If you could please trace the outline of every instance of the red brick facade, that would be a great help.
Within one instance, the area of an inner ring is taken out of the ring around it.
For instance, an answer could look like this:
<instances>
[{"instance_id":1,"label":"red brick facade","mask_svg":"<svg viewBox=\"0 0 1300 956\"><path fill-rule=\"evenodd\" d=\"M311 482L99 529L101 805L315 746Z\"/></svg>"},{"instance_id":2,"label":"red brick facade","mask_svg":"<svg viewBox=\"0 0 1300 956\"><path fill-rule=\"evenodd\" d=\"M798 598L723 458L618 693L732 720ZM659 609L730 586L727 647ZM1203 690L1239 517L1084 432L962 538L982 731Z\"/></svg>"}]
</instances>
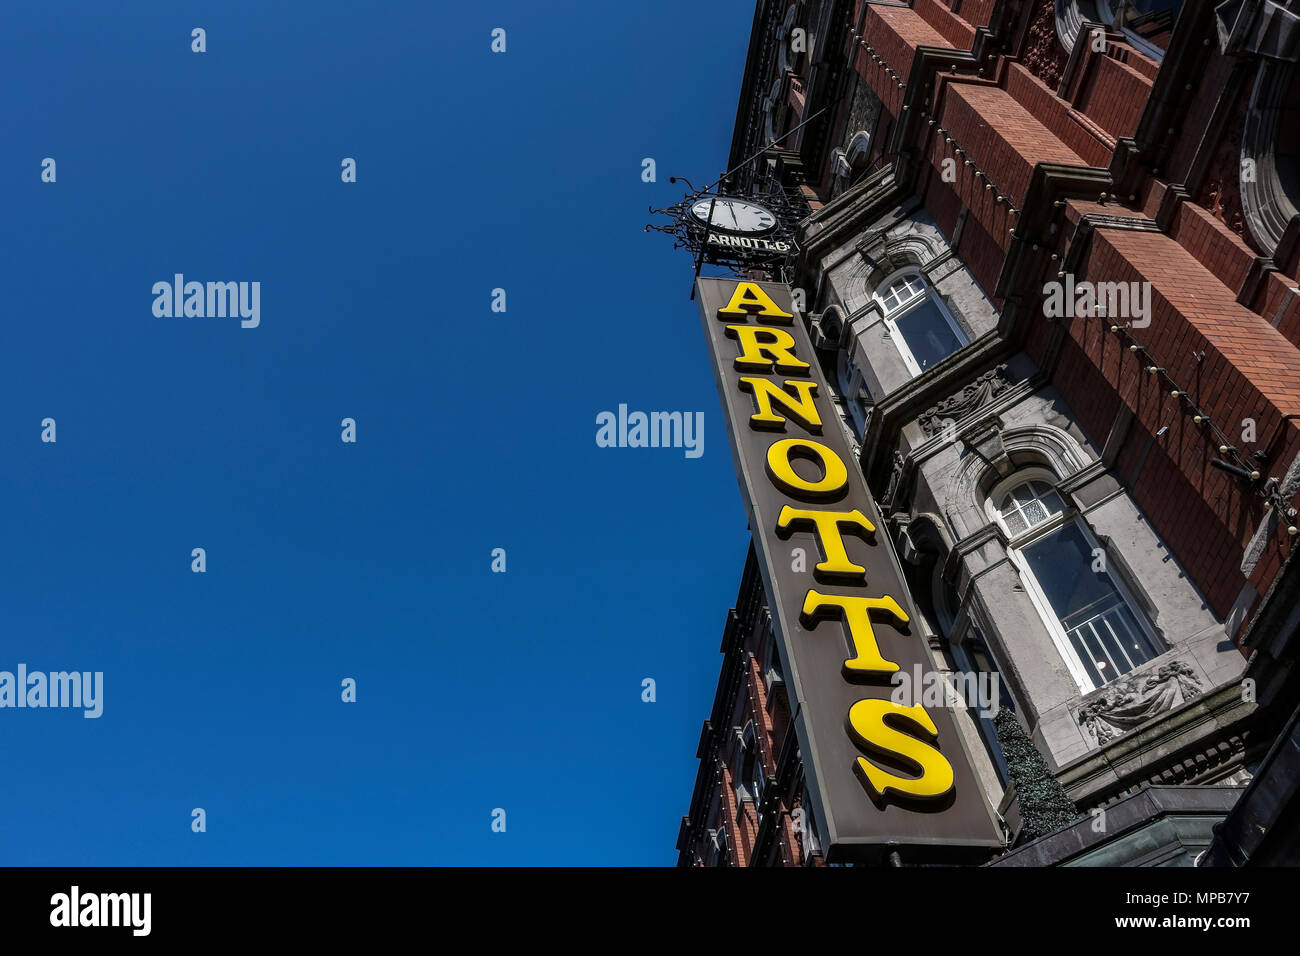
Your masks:
<instances>
[{"instance_id":1,"label":"red brick facade","mask_svg":"<svg viewBox=\"0 0 1300 956\"><path fill-rule=\"evenodd\" d=\"M888 165L904 181L1002 318L998 334L1035 363L1095 448L1108 447L1108 466L1230 634L1241 637L1292 549L1293 510L1268 533L1269 508L1294 509L1295 501L1276 492L1300 452L1300 233L1295 220L1281 243L1252 235L1241 196L1242 134L1256 61L1220 50L1213 4L1188 0L1157 50L1124 33L1084 24L1067 52L1052 0L914 0L909 4L799 0L806 20L839 45L824 55L843 69L802 75L791 128L824 107L832 145L851 135L849 91L865 84L879 101L868 172ZM707 726L700 757L719 760L721 788L699 786L679 844L684 865L703 863L698 832L710 799L718 799L728 833L740 835L733 863L802 862L800 837L790 828L800 783L782 760L789 709L778 684L770 697L760 663L764 650L758 627L727 653L727 668L744 669L744 691L715 704L714 723L760 726L764 769L776 786L766 811L781 814L782 825L760 833L755 804L737 801L726 734ZM1098 283L1150 283L1150 323L1098 315L1052 318L1044 310L1045 285L1067 278ZM825 212L867 172L837 173L834 156L806 134L801 141L811 205ZM752 553L736 613L755 615ZM732 158L763 147L739 120ZM741 118L752 120L755 100L742 91ZM776 22L789 5L758 3ZM1210 464L1215 459L1239 469L1236 475ZM751 61L763 45L751 38Z\"/></svg>"},{"instance_id":2,"label":"red brick facade","mask_svg":"<svg viewBox=\"0 0 1300 956\"><path fill-rule=\"evenodd\" d=\"M1160 70L1194 56L1197 69L1181 91L1190 101L1174 126L1155 132L1169 153L1168 162L1130 177L1129 195L1070 199L1051 232L1037 236L1058 258L1041 257L1037 285L1053 280L1075 241L1091 243L1072 272L1076 280L1151 282L1153 302L1152 326L1132 333L1145 352L1127 351L1100 320L1075 318L1066 327L1071 346L1057 363L1053 381L1098 446L1104 444L1119 402L1128 406L1140 427L1129 432L1118 466L1136 458L1144 441L1166 427L1132 491L1219 615L1227 615L1247 580L1241 569L1242 553L1266 513L1263 498L1234 478L1208 466L1221 444L1207 428L1193 425L1194 402L1224 434L1238 438L1253 420L1256 440L1228 443L1262 475L1280 479L1300 449L1300 425L1286 417L1300 412L1300 296L1286 296L1300 277L1295 261L1264 274L1254 295L1240 295L1264 256L1242 236L1234 183L1208 184L1210 209L1170 190L1193 162L1234 61L1216 49L1210 5L1188 6L1179 22L1178 43L1161 64L1140 52L1119 33L1105 33L1104 43L1078 41L1072 62L1051 27L1052 2L961 4L953 12L935 0L919 0L910 7L868 5L861 36L846 41L859 74L881 95L884 124L902 115L904 102L925 116L909 146L926 159L916 192L949 240L961 209L967 214L956 252L997 306L1005 303L1000 279L1039 164L1111 168L1118 141L1135 136ZM1290 547L1285 521L1248 581L1259 595L1266 591ZM1032 357L1045 361L1050 332L1037 309L1023 340ZM974 72L934 54L918 59L918 49L938 46L982 55ZM923 84L932 96L909 97L867 50L879 54L907 85ZM1079 225L1088 216L1140 221L1150 232L1098 221L1085 231ZM976 34L994 14L1003 19L995 41ZM1240 96L1223 124L1225 131L1240 130ZM1236 168L1221 159L1212 172L1226 180ZM1168 373L1154 377L1141 371L1154 364ZM919 63L936 65L921 76L912 73ZM943 176L945 161L957 172L953 182ZM1269 453L1266 463L1251 457L1256 450ZM1190 395L1172 399L1173 384Z\"/></svg>"}]
</instances>

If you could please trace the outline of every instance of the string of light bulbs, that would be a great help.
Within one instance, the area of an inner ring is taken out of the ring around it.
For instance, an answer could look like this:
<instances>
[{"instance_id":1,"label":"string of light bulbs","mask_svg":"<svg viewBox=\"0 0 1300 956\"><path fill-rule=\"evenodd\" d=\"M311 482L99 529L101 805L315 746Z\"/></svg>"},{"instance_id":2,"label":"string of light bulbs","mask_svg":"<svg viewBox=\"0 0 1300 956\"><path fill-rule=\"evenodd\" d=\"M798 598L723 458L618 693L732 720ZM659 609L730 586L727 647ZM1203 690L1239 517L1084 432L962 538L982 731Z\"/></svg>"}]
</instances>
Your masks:
<instances>
[{"instance_id":1,"label":"string of light bulbs","mask_svg":"<svg viewBox=\"0 0 1300 956\"><path fill-rule=\"evenodd\" d=\"M887 74L894 78L897 85L898 89L903 89L905 85L901 78L888 64L883 57L876 53L874 47L863 38L859 42L867 51L875 62L880 65Z\"/></svg>"},{"instance_id":2,"label":"string of light bulbs","mask_svg":"<svg viewBox=\"0 0 1300 956\"><path fill-rule=\"evenodd\" d=\"M928 120L929 126L933 127L936 134L943 138L945 144L954 147L954 155L963 160L964 167L973 168L975 178L984 182L985 191L994 191L994 203L999 204L1006 203L1009 213L1018 217L1021 211L1013 206L1003 191L994 184L989 176L976 166L969 156L952 135L950 131L936 125L935 119L931 116Z\"/></svg>"},{"instance_id":3,"label":"string of light bulbs","mask_svg":"<svg viewBox=\"0 0 1300 956\"><path fill-rule=\"evenodd\" d=\"M1171 377L1166 368L1158 364L1158 360L1133 334L1130 321L1123 324L1109 324L1108 331L1126 343L1128 350L1144 362L1142 369L1146 374L1154 376L1171 397L1175 398L1184 413L1191 412L1194 424L1208 427L1219 455L1230 458L1234 467L1226 470L1244 482L1258 482L1263 477L1261 471L1243 457L1241 453L1230 441L1229 437L1200 406L1199 395L1195 397ZM1288 506L1274 482L1269 482L1263 487L1246 486L1271 506L1280 517L1290 518L1287 512ZM1288 520L1287 533L1294 537L1300 529ZM1204 359L1204 351L1194 354L1198 364L1198 386L1200 364ZM1102 311L1093 313L1105 321L1108 317ZM1058 273L1058 278L1063 278L1065 273Z\"/></svg>"},{"instance_id":4,"label":"string of light bulbs","mask_svg":"<svg viewBox=\"0 0 1300 956\"><path fill-rule=\"evenodd\" d=\"M921 109L920 115L927 120L930 127L935 129L935 133L943 138L946 145L954 146L954 154L962 160L965 168L973 168L976 179L984 182L985 191L994 191L994 204L1001 204L1005 202L1011 215L1019 216L1020 210L1013 206L1003 191L996 186L988 176L970 159L968 154L952 136L951 132L941 127L936 128L936 120ZM905 85L899 76L864 38L860 43L887 74L894 78L899 89L903 89ZM902 110L909 110L908 104L902 104ZM952 72L957 72L955 63L952 67Z\"/></svg>"}]
</instances>

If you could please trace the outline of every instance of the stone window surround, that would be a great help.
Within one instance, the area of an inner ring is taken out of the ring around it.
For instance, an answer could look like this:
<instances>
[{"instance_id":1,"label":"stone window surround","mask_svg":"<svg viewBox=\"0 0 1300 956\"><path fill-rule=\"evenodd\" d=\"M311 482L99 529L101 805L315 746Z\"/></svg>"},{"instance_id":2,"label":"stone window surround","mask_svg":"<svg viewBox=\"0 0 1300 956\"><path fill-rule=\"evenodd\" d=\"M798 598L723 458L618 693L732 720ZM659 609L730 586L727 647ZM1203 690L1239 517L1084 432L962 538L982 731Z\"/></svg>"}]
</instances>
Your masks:
<instances>
[{"instance_id":1,"label":"stone window surround","mask_svg":"<svg viewBox=\"0 0 1300 956\"><path fill-rule=\"evenodd\" d=\"M757 726L751 718L743 728L735 728L739 745L737 751L737 762L734 779L738 803L751 802L758 808L761 795L761 790L766 781L766 776L759 744ZM747 774L746 762L751 756L753 761L752 774Z\"/></svg>"},{"instance_id":2,"label":"stone window surround","mask_svg":"<svg viewBox=\"0 0 1300 956\"><path fill-rule=\"evenodd\" d=\"M1121 481L1117 481L1103 459L1092 454L1082 442L1060 427L1044 422L1017 424L1004 428L1000 417L1038 391L1031 382L1021 382L984 407L956 422L955 429L920 442L898 464L907 474L918 475L921 463L936 456L949 454L955 440L974 450L950 477L947 494L937 504L936 513L909 517L903 512L893 519L911 537L913 523L927 517L944 544L939 551L944 577L957 588L959 610L949 641L959 646L969 623L978 627L995 662L1012 651L1007 646L1008 635L996 625L993 609L984 603L991 598L977 587L980 578L1012 563L1005 551L1005 535L988 516L982 504L1005 476L1035 464L1050 465L1055 474L1067 476L1054 482L1059 494L1068 496L1083 517L1094 514L1119 498L1127 499L1127 506L1138 512ZM1129 673L1148 683L1172 663L1191 660L1196 668L1204 666L1180 634L1167 635L1159 622L1163 605L1157 605L1110 536L1093 531L1095 537L1106 550L1109 570L1127 586L1168 649ZM1017 671L1000 668L1007 686L1032 727L1045 720L1054 724L1075 724L1079 708L1107 693L1107 685L1057 705L1041 701ZM1084 731L1078 729L1080 754L1060 754L1051 746L1056 763L1091 760L1082 750L1097 751L1098 743L1085 743ZM1102 750L1128 746L1127 736L1102 746Z\"/></svg>"},{"instance_id":3,"label":"stone window surround","mask_svg":"<svg viewBox=\"0 0 1300 956\"><path fill-rule=\"evenodd\" d=\"M888 331L888 336L894 344L913 378L917 377L923 373L905 336L897 325L898 320L927 301L934 304L956 337L964 340L957 350L969 344L972 338L969 331L962 327L955 318L926 271L919 266L905 266L886 276L876 283L871 296ZM925 287L910 298L891 308L886 308L880 290L890 290L900 282L907 282L912 277L918 277Z\"/></svg>"},{"instance_id":4,"label":"stone window surround","mask_svg":"<svg viewBox=\"0 0 1300 956\"><path fill-rule=\"evenodd\" d=\"M928 286L926 294L941 310L950 323L958 330L968 346L979 338L953 312L938 289L939 284L957 272L966 270L964 266L948 249L926 262L911 262L885 272L880 269L873 270L877 278L868 277L864 283L870 291L864 304L851 312L839 305L827 306L826 311L836 310L841 320L839 347L849 355L849 363L860 373L865 372L854 359L857 341L863 333L883 323L891 340L903 338L890 323L875 290L902 275L911 272L921 274ZM920 374L912 369L910 356L903 359L914 379ZM864 375L863 380L871 391L871 384ZM872 390L873 399L878 400L879 396Z\"/></svg>"},{"instance_id":5,"label":"stone window surround","mask_svg":"<svg viewBox=\"0 0 1300 956\"><path fill-rule=\"evenodd\" d=\"M1107 29L1116 29L1123 34L1125 41L1143 54L1158 63L1164 59L1165 50L1146 40L1134 32L1124 28L1112 28L1107 26L1115 21L1122 5L1121 0L1054 0L1054 21L1057 38L1067 53L1072 53L1081 33L1086 35L1088 27Z\"/></svg>"},{"instance_id":6,"label":"stone window surround","mask_svg":"<svg viewBox=\"0 0 1300 956\"><path fill-rule=\"evenodd\" d=\"M1156 651L1152 658L1138 663L1134 671L1170 650L1167 642L1147 616L1147 607L1151 606L1149 599L1143 600L1130 589L1134 586L1116 566L1114 550L1099 539L1086 519L1085 512L1076 505L1068 493L1059 487L1061 479L1049 469L1038 465L1018 469L991 488L985 499L985 512L1001 531L1007 555L1025 586L1025 590L1082 694L1087 695L1109 684L1093 685L1072 647L1055 612L1050 606L1035 576L1021 555L1022 548L1072 523L1081 529L1087 541L1102 551L1108 566L1107 576ZM1011 535L997 506L999 497L1026 481L1039 481L1050 485L1061 500L1064 509L1015 536Z\"/></svg>"},{"instance_id":7,"label":"stone window surround","mask_svg":"<svg viewBox=\"0 0 1300 956\"><path fill-rule=\"evenodd\" d=\"M909 552L914 556L905 559L910 565L918 562L921 555L933 556L933 567L930 573L931 604L935 617L934 628L923 613L917 623L932 649L943 658L949 659L956 670L965 673L980 673L967 645L967 638L974 632L996 671L1001 690L1007 686L1005 660L984 636L990 629L988 616L980 610L977 596L962 604L955 590L944 576L951 570L952 537L937 513L921 512L908 518L898 532L901 556ZM983 745L1000 786L1005 787L1009 779L1006 764L992 720L973 710L965 709L973 731ZM999 700L999 704L1015 711L1019 709L1013 694L1007 693L1008 700Z\"/></svg>"},{"instance_id":8,"label":"stone window surround","mask_svg":"<svg viewBox=\"0 0 1300 956\"><path fill-rule=\"evenodd\" d=\"M1052 483L1063 496L1069 493L1071 480L1091 464L1091 458L1069 434L1055 426L1044 423L1000 427L991 407L984 418L958 423L950 439L960 441L981 453L968 456L957 475L957 487L961 488L960 501L953 501L948 518L955 526L968 528L971 533L998 524L985 508L985 501L995 485L1015 472L1037 465L1053 473ZM928 441L938 448L947 443L941 433ZM1023 401L1023 396L1012 393L1006 397L1011 402Z\"/></svg>"},{"instance_id":9,"label":"stone window surround","mask_svg":"<svg viewBox=\"0 0 1300 956\"><path fill-rule=\"evenodd\" d=\"M851 347L836 350L835 390L841 410L841 417L851 419L853 423L848 435L852 445L856 449L865 431L869 411L859 400L859 392L867 389L864 370L853 360ZM831 306L828 312L832 309L841 311L838 306Z\"/></svg>"},{"instance_id":10,"label":"stone window surround","mask_svg":"<svg viewBox=\"0 0 1300 956\"><path fill-rule=\"evenodd\" d=\"M1087 521L1087 515L1119 496L1128 496L1122 485L1083 506L1074 497L1075 491L1106 473L1103 462L1090 458L1069 434L1050 424L1035 424L1009 427L997 432L1001 460L991 461L978 454L969 455L956 484L962 489L960 509L951 509L945 517L951 526L960 523L970 530L963 538L970 542L994 536L1005 549L1011 538L996 515L991 500L994 493L1011 486L1012 480L1045 476L1060 496L1068 513ZM1133 603L1152 626L1161 644L1169 645L1169 641L1157 623L1159 611L1118 550L1111 545L1109 537L1097 534L1089 525L1089 533L1106 551L1107 560ZM961 441L963 434L979 429L969 424L952 438ZM937 436L926 445L937 445L943 441L943 436ZM959 597L964 608L966 594Z\"/></svg>"},{"instance_id":11,"label":"stone window surround","mask_svg":"<svg viewBox=\"0 0 1300 956\"><path fill-rule=\"evenodd\" d=\"M1213 8L1219 52L1237 60L1236 66L1253 65L1255 74L1243 128L1240 169L1238 180L1247 230L1268 256L1284 261L1290 254L1296 239L1300 202L1300 159L1286 135L1281 136L1287 152L1279 154L1279 133L1291 127L1300 52L1300 4L1295 0L1226 0ZM1255 175L1246 175L1249 167Z\"/></svg>"},{"instance_id":12,"label":"stone window surround","mask_svg":"<svg viewBox=\"0 0 1300 956\"><path fill-rule=\"evenodd\" d=\"M715 829L708 831L711 845L709 866L730 865L731 861L726 824L724 824Z\"/></svg>"},{"instance_id":13,"label":"stone window surround","mask_svg":"<svg viewBox=\"0 0 1300 956\"><path fill-rule=\"evenodd\" d=\"M1051 469L1054 486L1064 501L1086 523L1087 515L1119 496L1128 495L1122 484L1081 508L1072 493L1106 472L1101 460L1092 460L1068 433L1052 425L1039 423L1006 428L997 433L1000 462L980 454L969 455L953 486L958 489L943 517L944 538L957 534L943 562L945 578L958 582L958 614L953 636L959 642L968 617L982 633L996 661L1009 650L1002 644L1003 636L975 588L977 579L1005 564L1015 564L1007 550L1008 539L1005 531L986 509L987 497L1007 476L1028 473L1035 467ZM1091 533L1106 550L1108 564L1127 590L1129 599L1141 610L1167 651L1142 665L1142 670L1172 653L1173 645L1158 623L1158 607L1129 568L1128 563L1106 537ZM962 572L967 553L995 541L1002 555L971 575ZM952 438L959 441L985 429L986 419L971 419ZM932 455L945 440L940 435L921 446ZM1014 693L1027 694L1029 689L1015 686L1013 674L1002 671ZM1080 694L1096 693L1091 687ZM963 527L968 530L964 535L956 529Z\"/></svg>"},{"instance_id":14,"label":"stone window surround","mask_svg":"<svg viewBox=\"0 0 1300 956\"><path fill-rule=\"evenodd\" d=\"M1279 168L1277 143L1296 80L1297 63L1261 61L1250 97L1242 133L1241 161L1238 182L1245 220L1251 236L1269 256L1287 253L1281 247L1300 203L1292 173L1284 174ZM1253 175L1247 176L1247 161L1253 165Z\"/></svg>"}]
</instances>

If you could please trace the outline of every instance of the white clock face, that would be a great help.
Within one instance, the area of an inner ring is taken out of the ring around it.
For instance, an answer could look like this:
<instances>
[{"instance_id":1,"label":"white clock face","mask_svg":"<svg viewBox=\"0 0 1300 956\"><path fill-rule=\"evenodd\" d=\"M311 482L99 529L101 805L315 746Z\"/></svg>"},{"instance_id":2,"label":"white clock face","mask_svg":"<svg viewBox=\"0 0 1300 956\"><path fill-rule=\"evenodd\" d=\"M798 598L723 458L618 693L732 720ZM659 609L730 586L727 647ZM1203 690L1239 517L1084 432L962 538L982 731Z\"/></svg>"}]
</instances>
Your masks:
<instances>
[{"instance_id":1,"label":"white clock face","mask_svg":"<svg viewBox=\"0 0 1300 956\"><path fill-rule=\"evenodd\" d=\"M774 213L761 206L736 199L720 197L716 198L709 197L697 201L691 208L692 215L701 223L708 223L713 227L725 231L743 233L763 233L775 228L777 223ZM712 205L712 216L710 220L710 209Z\"/></svg>"}]
</instances>

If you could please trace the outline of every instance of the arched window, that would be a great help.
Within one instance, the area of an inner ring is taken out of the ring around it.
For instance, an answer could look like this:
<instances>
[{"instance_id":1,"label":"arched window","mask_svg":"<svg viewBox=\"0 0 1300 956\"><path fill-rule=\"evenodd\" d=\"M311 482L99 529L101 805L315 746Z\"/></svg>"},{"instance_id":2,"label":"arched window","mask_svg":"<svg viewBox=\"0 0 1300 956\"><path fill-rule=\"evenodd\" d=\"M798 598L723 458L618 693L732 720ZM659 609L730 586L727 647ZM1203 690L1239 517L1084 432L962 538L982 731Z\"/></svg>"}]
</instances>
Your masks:
<instances>
[{"instance_id":1,"label":"arched window","mask_svg":"<svg viewBox=\"0 0 1300 956\"><path fill-rule=\"evenodd\" d=\"M762 789L765 782L764 775L755 726L751 719L746 725L741 734L741 762L739 775L742 798L754 802L756 806L760 803Z\"/></svg>"},{"instance_id":2,"label":"arched window","mask_svg":"<svg viewBox=\"0 0 1300 956\"><path fill-rule=\"evenodd\" d=\"M801 790L803 794L800 805L802 811L800 828L796 835L800 839L802 861L804 866L813 866L814 858L820 855L821 851L817 835L817 823L810 796L805 785L801 782Z\"/></svg>"},{"instance_id":3,"label":"arched window","mask_svg":"<svg viewBox=\"0 0 1300 956\"><path fill-rule=\"evenodd\" d=\"M764 672L766 687L770 693L773 686L784 682L784 675L777 643L777 637L769 625L765 626L764 659Z\"/></svg>"},{"instance_id":4,"label":"arched window","mask_svg":"<svg viewBox=\"0 0 1300 956\"><path fill-rule=\"evenodd\" d=\"M882 310L887 327L906 365L913 376L918 375L969 343L968 337L919 271L911 270L897 275L881 283L874 295Z\"/></svg>"},{"instance_id":5,"label":"arched window","mask_svg":"<svg viewBox=\"0 0 1300 956\"><path fill-rule=\"evenodd\" d=\"M1275 255L1292 220L1300 209L1300 137L1296 136L1295 104L1300 102L1300 70L1296 63L1264 58L1260 62L1243 125L1238 181L1244 219L1250 235L1265 254ZM1248 16L1249 10L1243 9L1238 15L1239 19ZM1219 30L1222 37L1224 25L1220 20ZM1234 52L1231 43L1227 52Z\"/></svg>"},{"instance_id":6,"label":"arched window","mask_svg":"<svg viewBox=\"0 0 1300 956\"><path fill-rule=\"evenodd\" d=\"M848 351L840 348L836 357L836 369L837 387L841 395L846 397L850 396L854 385L854 378L861 376L855 366L850 362Z\"/></svg>"},{"instance_id":7,"label":"arched window","mask_svg":"<svg viewBox=\"0 0 1300 956\"><path fill-rule=\"evenodd\" d=\"M1126 35L1130 42L1141 51L1158 60L1162 58L1169 45L1174 26L1183 5L1183 0L1098 0L1098 8L1105 22Z\"/></svg>"},{"instance_id":8,"label":"arched window","mask_svg":"<svg viewBox=\"0 0 1300 956\"><path fill-rule=\"evenodd\" d=\"M1064 511L1064 505L1053 487L1047 481L1030 479L1016 485L1002 495L999 511L1008 534L1014 537L1048 520Z\"/></svg>"},{"instance_id":9,"label":"arched window","mask_svg":"<svg viewBox=\"0 0 1300 956\"><path fill-rule=\"evenodd\" d=\"M1057 35L1066 50L1072 50L1077 43L1094 43L1094 38L1082 32L1084 22L1100 23L1124 34L1128 42L1140 52L1158 61L1162 59L1169 45L1174 26L1184 4L1184 0L1054 0L1054 13Z\"/></svg>"},{"instance_id":10,"label":"arched window","mask_svg":"<svg viewBox=\"0 0 1300 956\"><path fill-rule=\"evenodd\" d=\"M726 827L723 826L711 832L712 840L712 861L714 866L731 866L731 852Z\"/></svg>"},{"instance_id":11,"label":"arched window","mask_svg":"<svg viewBox=\"0 0 1300 956\"><path fill-rule=\"evenodd\" d=\"M836 382L837 390L842 399L844 409L848 416L850 426L858 439L862 438L866 427L867 409L871 398L864 384L862 371L850 360L848 349L839 349L836 361Z\"/></svg>"},{"instance_id":12,"label":"arched window","mask_svg":"<svg viewBox=\"0 0 1300 956\"><path fill-rule=\"evenodd\" d=\"M1165 647L1121 580L1111 573L1104 552L1084 522L1066 504L1053 485L1051 473L1037 469L1014 476L995 489L989 503L996 518L1009 537L1008 552L1026 584L1026 588L1081 690L1085 693L1109 683L1164 652Z\"/></svg>"}]
</instances>

